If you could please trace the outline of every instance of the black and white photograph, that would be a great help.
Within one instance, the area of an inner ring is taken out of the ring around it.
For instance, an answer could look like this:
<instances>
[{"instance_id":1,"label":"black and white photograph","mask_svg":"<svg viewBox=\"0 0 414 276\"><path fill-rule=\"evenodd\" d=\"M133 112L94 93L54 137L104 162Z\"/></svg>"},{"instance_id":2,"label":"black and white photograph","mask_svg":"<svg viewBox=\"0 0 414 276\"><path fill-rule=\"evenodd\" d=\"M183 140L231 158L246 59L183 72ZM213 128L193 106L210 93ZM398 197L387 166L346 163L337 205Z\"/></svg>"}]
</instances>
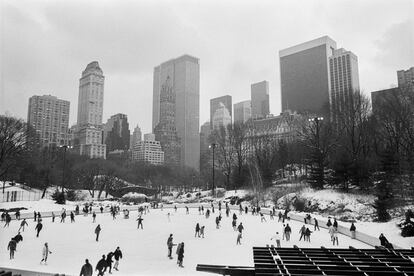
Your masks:
<instances>
[{"instance_id":1,"label":"black and white photograph","mask_svg":"<svg viewBox=\"0 0 414 276\"><path fill-rule=\"evenodd\" d=\"M225 275L232 276L315 276L319 275L394 276L414 276L414 0L69 0L0 0L0 276L135 276Z\"/></svg>"}]
</instances>

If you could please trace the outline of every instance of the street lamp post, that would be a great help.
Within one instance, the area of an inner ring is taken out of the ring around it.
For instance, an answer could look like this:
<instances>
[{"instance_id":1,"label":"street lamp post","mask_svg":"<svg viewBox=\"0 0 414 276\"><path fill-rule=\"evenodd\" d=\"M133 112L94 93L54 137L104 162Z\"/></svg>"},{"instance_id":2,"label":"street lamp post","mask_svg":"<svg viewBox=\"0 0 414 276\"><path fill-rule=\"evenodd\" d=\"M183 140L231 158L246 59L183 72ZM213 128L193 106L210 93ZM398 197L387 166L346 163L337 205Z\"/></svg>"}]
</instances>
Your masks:
<instances>
[{"instance_id":1,"label":"street lamp post","mask_svg":"<svg viewBox=\"0 0 414 276\"><path fill-rule=\"evenodd\" d=\"M211 148L212 148L212 152L213 156L212 154L213 159L212 170L212 192L214 198L215 192L214 194L215 188L215 151L216 145L217 144L213 143L208 147Z\"/></svg>"},{"instance_id":2,"label":"street lamp post","mask_svg":"<svg viewBox=\"0 0 414 276\"><path fill-rule=\"evenodd\" d=\"M62 179L62 184L61 182L62 188L62 192L64 195L64 187L65 175L66 159L66 152L68 148L72 148L70 146L64 145L60 147L64 149L63 158L63 162Z\"/></svg>"}]
</instances>

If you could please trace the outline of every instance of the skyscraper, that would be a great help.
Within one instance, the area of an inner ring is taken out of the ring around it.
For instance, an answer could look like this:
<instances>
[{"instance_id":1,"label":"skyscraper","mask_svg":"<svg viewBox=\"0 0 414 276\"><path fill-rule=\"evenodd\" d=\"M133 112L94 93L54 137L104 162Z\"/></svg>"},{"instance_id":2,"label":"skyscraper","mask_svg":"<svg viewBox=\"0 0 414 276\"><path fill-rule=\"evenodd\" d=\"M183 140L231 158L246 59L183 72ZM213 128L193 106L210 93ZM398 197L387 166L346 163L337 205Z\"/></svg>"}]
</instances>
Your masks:
<instances>
[{"instance_id":1,"label":"skyscraper","mask_svg":"<svg viewBox=\"0 0 414 276\"><path fill-rule=\"evenodd\" d=\"M161 120L162 107L161 104L161 94L162 86L166 81L169 77L172 91L175 96L175 125L181 145L180 164L198 169L199 169L200 142L199 133L199 61L197 58L187 55L182 56L165 62L154 68L153 97L153 129Z\"/></svg>"},{"instance_id":2,"label":"skyscraper","mask_svg":"<svg viewBox=\"0 0 414 276\"><path fill-rule=\"evenodd\" d=\"M224 105L227 109L230 115L231 118L232 116L232 98L230 95L226 95L224 96L219 97L211 99L210 100L210 120L211 128L213 128L213 116L218 108L220 108L220 103L224 104Z\"/></svg>"},{"instance_id":3,"label":"skyscraper","mask_svg":"<svg viewBox=\"0 0 414 276\"><path fill-rule=\"evenodd\" d=\"M351 52L342 48L334 51L332 56L329 57L330 87L330 110L331 118L333 121L338 123L338 115L342 114L346 110L350 108L352 93L359 90L358 57Z\"/></svg>"},{"instance_id":4,"label":"skyscraper","mask_svg":"<svg viewBox=\"0 0 414 276\"><path fill-rule=\"evenodd\" d=\"M234 104L234 123L244 123L251 118L251 101L249 100L245 101L244 101Z\"/></svg>"},{"instance_id":5,"label":"skyscraper","mask_svg":"<svg viewBox=\"0 0 414 276\"><path fill-rule=\"evenodd\" d=\"M75 147L80 154L89 156L91 158L106 158L106 145L102 143L102 134L103 130L102 125L103 105L104 95L104 78L103 73L97 61L93 61L87 65L86 69L82 73L79 83L78 113L77 124L77 131L75 141Z\"/></svg>"},{"instance_id":6,"label":"skyscraper","mask_svg":"<svg viewBox=\"0 0 414 276\"><path fill-rule=\"evenodd\" d=\"M209 150L209 137L211 133L211 131L210 122L206 122L201 126L200 133L200 156L202 155Z\"/></svg>"},{"instance_id":7,"label":"skyscraper","mask_svg":"<svg viewBox=\"0 0 414 276\"><path fill-rule=\"evenodd\" d=\"M164 153L161 147L160 142L155 140L155 134L144 134L144 141L139 141L133 146L132 151L132 159L138 161L147 162L154 165L160 165L164 163Z\"/></svg>"},{"instance_id":8,"label":"skyscraper","mask_svg":"<svg viewBox=\"0 0 414 276\"><path fill-rule=\"evenodd\" d=\"M263 118L270 114L269 107L269 85L268 81L263 81L261 82L255 83L251 85L251 117L254 118Z\"/></svg>"},{"instance_id":9,"label":"skyscraper","mask_svg":"<svg viewBox=\"0 0 414 276\"><path fill-rule=\"evenodd\" d=\"M288 110L296 111L301 113L305 112L309 112L313 114L323 114L328 112L329 108L329 95L331 87L329 68L329 57L333 54L336 47L336 42L327 36L326 36L279 51L280 63L281 94L282 98L282 111Z\"/></svg>"},{"instance_id":10,"label":"skyscraper","mask_svg":"<svg viewBox=\"0 0 414 276\"><path fill-rule=\"evenodd\" d=\"M223 103L219 103L219 108L217 109L216 110L213 116L213 129L218 129L223 126L224 127L232 123L232 120L229 112L225 105Z\"/></svg>"},{"instance_id":11,"label":"skyscraper","mask_svg":"<svg viewBox=\"0 0 414 276\"><path fill-rule=\"evenodd\" d=\"M110 117L105 125L104 130L104 142L106 145L106 149L108 153L115 150L128 150L130 145L130 133L128 120L127 115L119 113Z\"/></svg>"},{"instance_id":12,"label":"skyscraper","mask_svg":"<svg viewBox=\"0 0 414 276\"><path fill-rule=\"evenodd\" d=\"M161 92L159 97L160 101L160 114L158 123L154 129L155 139L160 142L162 149L164 152L164 159L167 164L176 166L180 165L181 146L180 139L177 132L175 121L176 99L175 94L173 90L172 83L169 75L161 87Z\"/></svg>"},{"instance_id":13,"label":"skyscraper","mask_svg":"<svg viewBox=\"0 0 414 276\"><path fill-rule=\"evenodd\" d=\"M398 87L402 88L411 87L411 88L414 87L414 67L409 68L411 69L405 70L401 70L397 71L398 83Z\"/></svg>"},{"instance_id":14,"label":"skyscraper","mask_svg":"<svg viewBox=\"0 0 414 276\"><path fill-rule=\"evenodd\" d=\"M142 140L142 134L141 130L138 125L134 128L133 134L131 135L130 142L130 149L132 149L134 145L138 142Z\"/></svg>"},{"instance_id":15,"label":"skyscraper","mask_svg":"<svg viewBox=\"0 0 414 276\"><path fill-rule=\"evenodd\" d=\"M70 102L65 100L58 99L57 97L49 95L45 95L41 96L33 96L29 99L27 123L36 131L41 143L45 146L52 146L69 145L68 127L69 119Z\"/></svg>"}]
</instances>

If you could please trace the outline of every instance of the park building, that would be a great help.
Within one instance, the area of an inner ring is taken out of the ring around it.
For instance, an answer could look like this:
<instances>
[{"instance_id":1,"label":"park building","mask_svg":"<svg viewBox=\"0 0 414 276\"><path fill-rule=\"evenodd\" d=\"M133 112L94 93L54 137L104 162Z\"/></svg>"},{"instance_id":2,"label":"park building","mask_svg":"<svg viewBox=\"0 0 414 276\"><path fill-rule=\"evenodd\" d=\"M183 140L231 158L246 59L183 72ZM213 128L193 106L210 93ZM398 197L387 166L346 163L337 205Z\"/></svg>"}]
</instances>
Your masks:
<instances>
[{"instance_id":1,"label":"park building","mask_svg":"<svg viewBox=\"0 0 414 276\"><path fill-rule=\"evenodd\" d=\"M160 165L164 164L164 152L162 151L160 142L155 140L155 135L151 133L144 135L144 140L136 142L132 150L132 159L136 161L147 162L154 165Z\"/></svg>"},{"instance_id":2,"label":"park building","mask_svg":"<svg viewBox=\"0 0 414 276\"><path fill-rule=\"evenodd\" d=\"M69 130L68 126L69 122L69 118L70 102L65 100L58 99L56 96L48 95L38 96L36 95L29 98L27 123L36 131L40 142L41 142L43 146L59 146L68 145L69 141L69 136L68 134Z\"/></svg>"}]
</instances>

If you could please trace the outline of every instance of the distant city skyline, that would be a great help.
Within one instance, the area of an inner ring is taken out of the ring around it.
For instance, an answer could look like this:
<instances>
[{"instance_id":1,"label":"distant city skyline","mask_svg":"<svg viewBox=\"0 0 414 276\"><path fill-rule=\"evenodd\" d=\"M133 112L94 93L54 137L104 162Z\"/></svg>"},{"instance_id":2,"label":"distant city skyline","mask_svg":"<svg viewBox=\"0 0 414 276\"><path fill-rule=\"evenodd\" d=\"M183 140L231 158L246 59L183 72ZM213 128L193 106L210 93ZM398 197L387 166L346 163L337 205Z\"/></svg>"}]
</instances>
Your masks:
<instances>
[{"instance_id":1,"label":"distant city skyline","mask_svg":"<svg viewBox=\"0 0 414 276\"><path fill-rule=\"evenodd\" d=\"M209 100L227 93L233 97L233 102L239 102L249 98L250 84L264 79L269 80L270 91L270 113L277 114L281 112L280 93L279 50L325 35L332 37L343 47L358 54L360 85L365 94L397 85L396 71L409 69L414 63L412 27L413 23L413 1L379 1L291 2L264 1L259 4L254 1L230 1L225 4L219 1L199 2L137 2L127 3L108 1L104 4L88 1L83 3L85 10L80 12L78 1L56 3L48 1L1 1L2 32L1 65L0 115L7 112L14 116L27 119L27 101L31 96L49 94L71 102L70 113L70 126L76 122L79 72L90 61L97 60L105 71L105 92L102 121L106 121L110 116L121 112L127 114L131 126L140 125L144 133L151 132L152 94L152 67L172 57L190 53L200 59L200 125L209 120ZM250 17L248 29L246 27L246 17ZM123 17L122 23L116 19ZM209 16L214 10L214 17Z\"/></svg>"}]
</instances>

